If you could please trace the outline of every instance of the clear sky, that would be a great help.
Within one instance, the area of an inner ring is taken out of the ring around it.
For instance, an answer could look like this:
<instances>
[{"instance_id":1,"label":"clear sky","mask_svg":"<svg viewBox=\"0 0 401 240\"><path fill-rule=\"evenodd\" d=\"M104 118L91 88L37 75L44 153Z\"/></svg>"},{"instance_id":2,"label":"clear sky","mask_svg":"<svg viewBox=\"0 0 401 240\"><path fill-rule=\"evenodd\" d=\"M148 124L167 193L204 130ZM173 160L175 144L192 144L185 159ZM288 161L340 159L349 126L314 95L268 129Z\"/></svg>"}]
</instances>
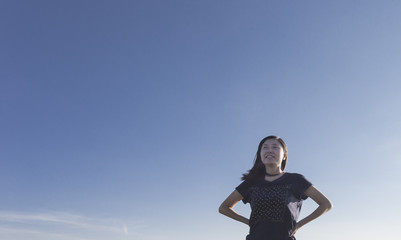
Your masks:
<instances>
[{"instance_id":1,"label":"clear sky","mask_svg":"<svg viewBox=\"0 0 401 240\"><path fill-rule=\"evenodd\" d=\"M226 240L245 239L248 227L217 213L218 206L240 183L240 176L251 167L259 140L268 135L278 135L286 141L290 153L286 171L302 173L335 204L333 210L298 231L297 239L314 240L362 239L366 240L389 239L399 235L398 227L401 205L397 202L401 197L401 80L401 1L256 1L217 0L56 1L0 0L0 240L194 240L215 239ZM302 216L311 212L317 205L310 199L305 201ZM239 203L235 210L247 216L250 206Z\"/></svg>"}]
</instances>

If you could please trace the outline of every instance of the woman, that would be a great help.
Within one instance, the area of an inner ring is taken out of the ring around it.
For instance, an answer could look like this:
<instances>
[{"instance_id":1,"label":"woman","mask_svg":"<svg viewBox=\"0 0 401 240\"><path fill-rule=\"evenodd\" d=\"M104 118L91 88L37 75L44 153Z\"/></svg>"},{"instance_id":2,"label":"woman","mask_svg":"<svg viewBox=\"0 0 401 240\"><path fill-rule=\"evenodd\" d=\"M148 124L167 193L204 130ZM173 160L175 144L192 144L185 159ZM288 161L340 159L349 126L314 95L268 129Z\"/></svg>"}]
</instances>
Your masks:
<instances>
[{"instance_id":1,"label":"woman","mask_svg":"<svg viewBox=\"0 0 401 240\"><path fill-rule=\"evenodd\" d=\"M243 181L224 201L219 208L219 212L231 218L246 224L250 227L249 233L245 240L295 240L294 234L303 226L326 212L332 208L331 202L307 180L300 174L284 172L287 161L287 149L286 145L282 139L276 136L269 136L261 140L259 144L254 165L248 174L244 174L242 178ZM302 201L310 197L319 205L316 210L302 220L297 221L301 209ZM245 218L234 211L233 208L240 200L251 205L251 214L250 219Z\"/></svg>"}]
</instances>

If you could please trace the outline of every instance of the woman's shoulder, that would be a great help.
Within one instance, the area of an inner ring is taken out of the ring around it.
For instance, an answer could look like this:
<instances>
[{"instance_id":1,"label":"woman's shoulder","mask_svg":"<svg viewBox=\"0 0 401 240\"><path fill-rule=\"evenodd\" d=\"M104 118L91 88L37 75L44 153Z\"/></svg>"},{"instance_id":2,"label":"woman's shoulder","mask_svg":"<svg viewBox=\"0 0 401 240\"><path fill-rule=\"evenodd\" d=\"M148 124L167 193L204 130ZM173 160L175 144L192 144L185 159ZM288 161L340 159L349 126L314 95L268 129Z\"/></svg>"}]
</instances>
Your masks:
<instances>
[{"instance_id":1,"label":"woman's shoulder","mask_svg":"<svg viewBox=\"0 0 401 240\"><path fill-rule=\"evenodd\" d=\"M286 174L288 177L296 179L301 178L305 178L303 174L297 173L286 172Z\"/></svg>"},{"instance_id":2,"label":"woman's shoulder","mask_svg":"<svg viewBox=\"0 0 401 240\"><path fill-rule=\"evenodd\" d=\"M239 192L240 192L243 197L245 195L243 194L249 190L249 189L255 185L255 183L254 182L247 179L243 180L235 189Z\"/></svg>"},{"instance_id":3,"label":"woman's shoulder","mask_svg":"<svg viewBox=\"0 0 401 240\"><path fill-rule=\"evenodd\" d=\"M293 172L284 172L288 175L293 176L302 176L302 174Z\"/></svg>"},{"instance_id":4,"label":"woman's shoulder","mask_svg":"<svg viewBox=\"0 0 401 240\"><path fill-rule=\"evenodd\" d=\"M262 183L262 179L246 179L242 181L238 187L242 187L247 188L253 187L261 184Z\"/></svg>"},{"instance_id":5,"label":"woman's shoulder","mask_svg":"<svg viewBox=\"0 0 401 240\"><path fill-rule=\"evenodd\" d=\"M288 177L289 178L287 178L289 182L294 182L292 183L296 182L297 184L306 185L312 185L312 184L303 174L297 173L287 173Z\"/></svg>"}]
</instances>

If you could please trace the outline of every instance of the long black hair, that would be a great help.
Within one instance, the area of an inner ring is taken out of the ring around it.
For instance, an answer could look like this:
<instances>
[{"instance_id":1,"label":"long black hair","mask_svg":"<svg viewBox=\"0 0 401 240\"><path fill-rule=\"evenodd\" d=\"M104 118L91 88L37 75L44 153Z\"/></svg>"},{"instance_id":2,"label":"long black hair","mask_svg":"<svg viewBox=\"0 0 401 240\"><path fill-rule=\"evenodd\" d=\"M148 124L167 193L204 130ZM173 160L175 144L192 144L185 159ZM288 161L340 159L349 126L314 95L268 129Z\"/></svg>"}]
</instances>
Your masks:
<instances>
[{"instance_id":1,"label":"long black hair","mask_svg":"<svg viewBox=\"0 0 401 240\"><path fill-rule=\"evenodd\" d=\"M284 170L286 166L287 160L287 147L285 143L280 137L276 136L270 136L263 138L260 142L258 148L255 158L253 167L248 171L248 173L243 174L242 178L240 179L244 180L248 180L255 181L260 179L264 177L266 171L265 166L262 161L261 158L260 154L263 143L268 139L275 139L279 141L279 142L282 146L284 150L284 158L281 164L281 170Z\"/></svg>"}]
</instances>

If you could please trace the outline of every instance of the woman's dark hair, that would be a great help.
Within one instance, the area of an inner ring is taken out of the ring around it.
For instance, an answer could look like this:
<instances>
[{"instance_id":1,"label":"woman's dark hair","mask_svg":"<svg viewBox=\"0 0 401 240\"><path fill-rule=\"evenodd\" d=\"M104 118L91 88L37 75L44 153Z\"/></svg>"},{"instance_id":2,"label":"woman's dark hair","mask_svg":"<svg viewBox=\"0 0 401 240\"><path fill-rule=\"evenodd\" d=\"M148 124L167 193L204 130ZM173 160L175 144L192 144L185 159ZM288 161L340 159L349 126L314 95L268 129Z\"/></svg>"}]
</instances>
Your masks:
<instances>
[{"instance_id":1,"label":"woman's dark hair","mask_svg":"<svg viewBox=\"0 0 401 240\"><path fill-rule=\"evenodd\" d=\"M261 158L260 154L263 143L268 139L276 139L282 146L284 150L284 158L281 164L281 170L284 170L286 166L287 160L287 147L285 143L280 137L276 136L270 136L263 138L260 142L258 148L255 158L253 167L247 172L249 173L243 174L243 175L241 179L244 180L250 180L255 181L260 179L264 177L266 171L265 166L262 161Z\"/></svg>"}]
</instances>

